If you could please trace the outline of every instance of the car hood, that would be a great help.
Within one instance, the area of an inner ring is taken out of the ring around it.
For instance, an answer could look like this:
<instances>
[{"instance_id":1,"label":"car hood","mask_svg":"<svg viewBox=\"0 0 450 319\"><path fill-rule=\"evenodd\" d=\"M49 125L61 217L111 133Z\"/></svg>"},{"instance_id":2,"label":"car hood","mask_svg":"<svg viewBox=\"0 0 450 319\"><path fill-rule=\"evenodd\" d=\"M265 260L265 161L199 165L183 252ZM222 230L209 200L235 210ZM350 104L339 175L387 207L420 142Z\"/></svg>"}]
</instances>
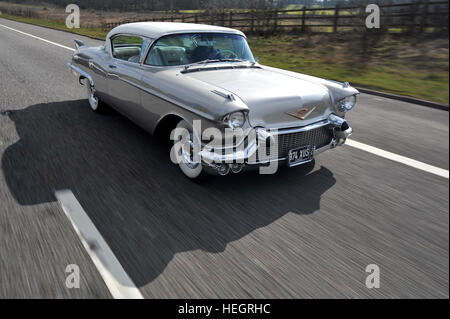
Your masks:
<instances>
[{"instance_id":1,"label":"car hood","mask_svg":"<svg viewBox=\"0 0 450 319\"><path fill-rule=\"evenodd\" d=\"M313 77L304 79L293 76L262 67L255 68L212 70L188 73L184 75L206 83L233 94L240 98L247 106L249 110L249 121L252 126L264 126L268 128L282 128L302 126L324 119L332 112L332 101L328 88L318 81L314 82ZM308 116L303 120L299 118L309 112Z\"/></svg>"}]
</instances>

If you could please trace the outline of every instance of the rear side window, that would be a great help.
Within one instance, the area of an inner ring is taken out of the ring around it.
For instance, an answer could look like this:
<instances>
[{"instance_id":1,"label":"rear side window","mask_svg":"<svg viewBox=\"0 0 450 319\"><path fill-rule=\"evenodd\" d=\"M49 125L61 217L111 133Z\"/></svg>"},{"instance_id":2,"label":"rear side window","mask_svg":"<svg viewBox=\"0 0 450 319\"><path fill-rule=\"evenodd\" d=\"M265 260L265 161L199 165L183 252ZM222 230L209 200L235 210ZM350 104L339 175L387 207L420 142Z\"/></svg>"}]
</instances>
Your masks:
<instances>
[{"instance_id":1,"label":"rear side window","mask_svg":"<svg viewBox=\"0 0 450 319\"><path fill-rule=\"evenodd\" d=\"M146 48L146 41L142 37L130 35L118 35L112 39L112 51L113 57L122 60L137 63L140 61L142 55L143 55Z\"/></svg>"}]
</instances>

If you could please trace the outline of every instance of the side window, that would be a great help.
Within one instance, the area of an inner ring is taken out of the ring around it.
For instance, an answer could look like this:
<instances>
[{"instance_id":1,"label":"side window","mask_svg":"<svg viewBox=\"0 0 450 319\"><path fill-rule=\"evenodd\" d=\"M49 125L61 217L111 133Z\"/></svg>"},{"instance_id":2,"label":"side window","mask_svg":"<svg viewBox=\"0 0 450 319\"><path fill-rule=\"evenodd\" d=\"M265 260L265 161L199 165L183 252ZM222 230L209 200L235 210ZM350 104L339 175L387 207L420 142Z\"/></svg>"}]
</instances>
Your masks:
<instances>
[{"instance_id":1,"label":"side window","mask_svg":"<svg viewBox=\"0 0 450 319\"><path fill-rule=\"evenodd\" d=\"M145 51L145 48L143 48L144 41L142 37L129 35L119 35L115 37L111 40L112 48L112 53L114 58L136 63L139 63L141 55L141 51Z\"/></svg>"}]
</instances>

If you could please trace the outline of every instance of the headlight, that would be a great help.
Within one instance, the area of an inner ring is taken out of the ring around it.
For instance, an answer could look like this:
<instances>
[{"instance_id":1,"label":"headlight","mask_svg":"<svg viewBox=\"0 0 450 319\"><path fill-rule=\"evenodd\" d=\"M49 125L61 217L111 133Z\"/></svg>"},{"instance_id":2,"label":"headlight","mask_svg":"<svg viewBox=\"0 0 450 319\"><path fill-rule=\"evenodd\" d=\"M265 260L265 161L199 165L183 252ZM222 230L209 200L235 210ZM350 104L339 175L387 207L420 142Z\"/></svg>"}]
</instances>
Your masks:
<instances>
[{"instance_id":1,"label":"headlight","mask_svg":"<svg viewBox=\"0 0 450 319\"><path fill-rule=\"evenodd\" d=\"M349 111L354 108L354 107L356 103L356 95L351 95L353 96L349 96L341 100L337 103L337 107L339 112L345 112Z\"/></svg>"},{"instance_id":2,"label":"headlight","mask_svg":"<svg viewBox=\"0 0 450 319\"><path fill-rule=\"evenodd\" d=\"M244 125L245 121L245 113L240 111L236 112L235 112L228 114L230 115L225 116L223 120L224 124L233 129L242 127Z\"/></svg>"}]
</instances>

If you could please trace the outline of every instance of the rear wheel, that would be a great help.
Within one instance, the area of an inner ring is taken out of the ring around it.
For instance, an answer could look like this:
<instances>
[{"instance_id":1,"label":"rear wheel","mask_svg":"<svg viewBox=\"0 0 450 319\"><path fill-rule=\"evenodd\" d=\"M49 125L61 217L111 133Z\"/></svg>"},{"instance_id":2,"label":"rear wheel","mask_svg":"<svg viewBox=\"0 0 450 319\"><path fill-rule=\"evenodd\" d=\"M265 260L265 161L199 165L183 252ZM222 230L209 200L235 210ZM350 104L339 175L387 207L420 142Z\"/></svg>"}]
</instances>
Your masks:
<instances>
[{"instance_id":1,"label":"rear wheel","mask_svg":"<svg viewBox=\"0 0 450 319\"><path fill-rule=\"evenodd\" d=\"M95 88L90 84L89 80L85 79L85 85L87 89L87 94L88 102L92 110L97 113L103 113L107 110L107 105L99 99L95 91Z\"/></svg>"}]
</instances>

